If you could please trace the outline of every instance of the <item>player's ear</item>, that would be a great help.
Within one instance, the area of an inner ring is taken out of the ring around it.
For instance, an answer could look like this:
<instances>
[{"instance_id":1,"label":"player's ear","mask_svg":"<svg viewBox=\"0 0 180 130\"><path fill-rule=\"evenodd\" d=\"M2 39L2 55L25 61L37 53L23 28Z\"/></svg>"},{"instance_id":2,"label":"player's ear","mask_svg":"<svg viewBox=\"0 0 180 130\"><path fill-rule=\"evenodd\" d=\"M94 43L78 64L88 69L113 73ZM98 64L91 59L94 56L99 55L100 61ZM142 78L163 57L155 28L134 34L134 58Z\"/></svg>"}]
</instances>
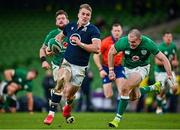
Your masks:
<instances>
[{"instance_id":1,"label":"player's ear","mask_svg":"<svg viewBox=\"0 0 180 130\"><path fill-rule=\"evenodd\" d=\"M67 18L67 23L68 25L69 21Z\"/></svg>"}]
</instances>

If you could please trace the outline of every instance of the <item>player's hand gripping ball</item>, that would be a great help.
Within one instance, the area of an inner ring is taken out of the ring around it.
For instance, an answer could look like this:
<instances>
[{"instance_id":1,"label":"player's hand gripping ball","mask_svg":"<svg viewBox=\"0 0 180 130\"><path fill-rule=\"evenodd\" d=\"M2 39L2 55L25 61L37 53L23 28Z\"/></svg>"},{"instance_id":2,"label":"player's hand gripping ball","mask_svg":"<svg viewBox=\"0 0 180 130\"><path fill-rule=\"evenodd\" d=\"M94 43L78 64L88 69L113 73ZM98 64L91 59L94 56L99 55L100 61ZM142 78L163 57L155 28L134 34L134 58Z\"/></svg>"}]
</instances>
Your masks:
<instances>
[{"instance_id":1,"label":"player's hand gripping ball","mask_svg":"<svg viewBox=\"0 0 180 130\"><path fill-rule=\"evenodd\" d=\"M62 48L61 43L60 43L54 38L53 38L49 40L48 45L48 50L53 52L55 54L61 53L60 52Z\"/></svg>"}]
</instances>

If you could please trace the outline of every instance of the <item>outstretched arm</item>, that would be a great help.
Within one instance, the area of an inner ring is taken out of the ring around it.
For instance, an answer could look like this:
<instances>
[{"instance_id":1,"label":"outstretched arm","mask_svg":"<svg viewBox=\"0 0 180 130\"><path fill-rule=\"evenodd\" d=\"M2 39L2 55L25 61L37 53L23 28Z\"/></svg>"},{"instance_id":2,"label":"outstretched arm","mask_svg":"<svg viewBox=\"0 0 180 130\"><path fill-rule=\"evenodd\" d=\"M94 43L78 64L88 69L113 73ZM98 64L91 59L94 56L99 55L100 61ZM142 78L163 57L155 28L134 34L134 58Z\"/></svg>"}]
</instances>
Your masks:
<instances>
[{"instance_id":1,"label":"outstretched arm","mask_svg":"<svg viewBox=\"0 0 180 130\"><path fill-rule=\"evenodd\" d=\"M165 55L161 52L160 52L154 57L156 58L162 63L166 71L168 78L172 77L171 66L169 61Z\"/></svg>"},{"instance_id":2,"label":"outstretched arm","mask_svg":"<svg viewBox=\"0 0 180 130\"><path fill-rule=\"evenodd\" d=\"M115 45L112 45L109 51L108 55L108 59L109 73L109 77L112 81L113 80L115 79L114 66L114 55L118 53L117 52L114 46Z\"/></svg>"},{"instance_id":3,"label":"outstretched arm","mask_svg":"<svg viewBox=\"0 0 180 130\"><path fill-rule=\"evenodd\" d=\"M50 69L51 67L47 61L46 60L46 52L47 46L43 44L41 48L40 47L39 56L42 64L42 68L46 69Z\"/></svg>"}]
</instances>

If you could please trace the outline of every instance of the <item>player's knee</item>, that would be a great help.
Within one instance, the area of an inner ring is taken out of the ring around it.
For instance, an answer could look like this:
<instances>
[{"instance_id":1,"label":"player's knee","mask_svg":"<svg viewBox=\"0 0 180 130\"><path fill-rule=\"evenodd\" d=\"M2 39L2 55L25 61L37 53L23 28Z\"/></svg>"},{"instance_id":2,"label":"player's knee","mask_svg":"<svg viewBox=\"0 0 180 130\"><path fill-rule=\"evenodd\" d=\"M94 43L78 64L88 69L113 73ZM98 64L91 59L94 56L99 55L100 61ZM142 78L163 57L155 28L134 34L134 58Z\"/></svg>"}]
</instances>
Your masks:
<instances>
[{"instance_id":1,"label":"player's knee","mask_svg":"<svg viewBox=\"0 0 180 130\"><path fill-rule=\"evenodd\" d=\"M129 93L129 89L127 88L122 88L121 91L122 96L123 95L127 95Z\"/></svg>"},{"instance_id":2,"label":"player's knee","mask_svg":"<svg viewBox=\"0 0 180 130\"><path fill-rule=\"evenodd\" d=\"M113 93L105 93L105 97L107 98L111 98L113 95Z\"/></svg>"}]
</instances>

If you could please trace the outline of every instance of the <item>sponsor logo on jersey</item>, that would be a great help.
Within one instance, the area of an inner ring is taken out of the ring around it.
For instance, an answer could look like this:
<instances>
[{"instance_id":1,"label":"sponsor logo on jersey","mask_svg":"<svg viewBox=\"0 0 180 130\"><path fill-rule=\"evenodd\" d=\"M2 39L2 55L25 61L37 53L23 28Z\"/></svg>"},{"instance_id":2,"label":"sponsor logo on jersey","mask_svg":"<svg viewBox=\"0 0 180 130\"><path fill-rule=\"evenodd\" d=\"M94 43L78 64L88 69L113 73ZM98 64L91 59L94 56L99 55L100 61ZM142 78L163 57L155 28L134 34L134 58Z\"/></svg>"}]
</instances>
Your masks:
<instances>
[{"instance_id":1,"label":"sponsor logo on jersey","mask_svg":"<svg viewBox=\"0 0 180 130\"><path fill-rule=\"evenodd\" d=\"M141 53L142 55L146 55L147 54L147 50L141 50Z\"/></svg>"},{"instance_id":2,"label":"sponsor logo on jersey","mask_svg":"<svg viewBox=\"0 0 180 130\"><path fill-rule=\"evenodd\" d=\"M73 36L78 37L78 40L79 38L81 42L81 36L77 33L75 33L71 35L70 38L70 44L74 46L77 46L76 43L74 43L71 39Z\"/></svg>"},{"instance_id":3,"label":"sponsor logo on jersey","mask_svg":"<svg viewBox=\"0 0 180 130\"><path fill-rule=\"evenodd\" d=\"M141 58L138 56L133 56L132 59L132 61L137 61Z\"/></svg>"}]
</instances>

